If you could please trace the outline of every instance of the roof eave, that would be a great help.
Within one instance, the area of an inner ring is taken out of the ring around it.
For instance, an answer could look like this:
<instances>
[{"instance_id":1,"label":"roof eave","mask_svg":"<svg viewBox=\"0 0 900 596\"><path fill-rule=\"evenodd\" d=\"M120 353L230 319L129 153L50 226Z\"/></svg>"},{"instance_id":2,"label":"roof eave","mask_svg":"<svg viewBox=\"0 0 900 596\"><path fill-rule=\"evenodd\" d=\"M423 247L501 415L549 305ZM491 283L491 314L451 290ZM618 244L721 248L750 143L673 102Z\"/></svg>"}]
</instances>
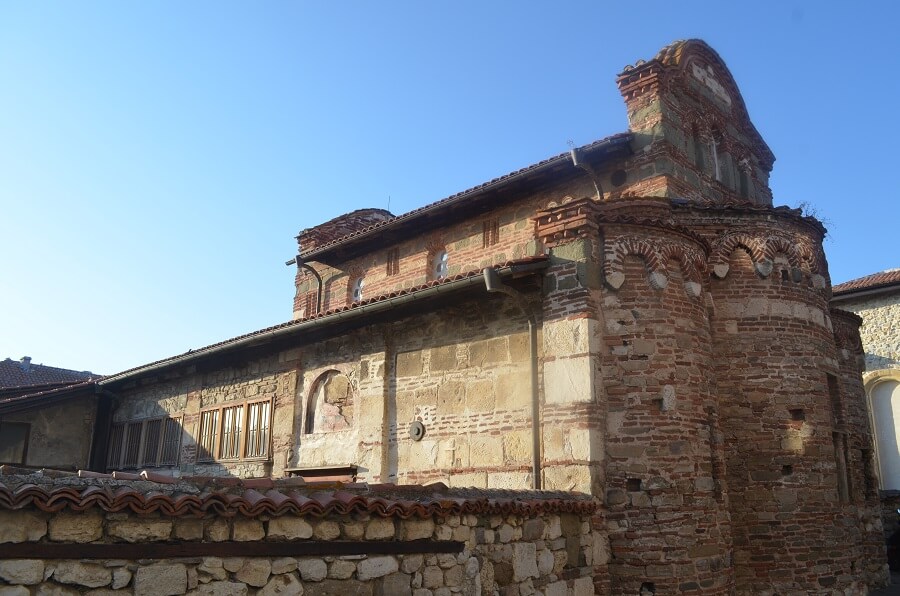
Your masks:
<instances>
[{"instance_id":1,"label":"roof eave","mask_svg":"<svg viewBox=\"0 0 900 596\"><path fill-rule=\"evenodd\" d=\"M460 291L470 287L485 284L481 275L473 275L465 278L429 286L404 295L388 298L349 309L303 321L257 334L252 334L233 341L214 345L208 348L202 348L172 358L105 377L96 383L99 387L105 388L178 366L190 364L213 356L271 344L276 341L296 336L343 322L348 322L399 308L440 295L444 295ZM539 262L498 267L498 273L504 278L539 272L549 266L548 260Z\"/></svg>"},{"instance_id":2,"label":"roof eave","mask_svg":"<svg viewBox=\"0 0 900 596\"><path fill-rule=\"evenodd\" d=\"M386 223L347 237L319 248L313 248L300 254L301 260L326 262L329 255L354 245L363 244L388 232L455 208L468 201L472 201L482 196L505 189L527 178L548 174L561 165L571 161L570 153L563 153L535 166L528 167L493 181L462 192L455 196L435 202L431 205L413 211L390 220ZM615 157L630 154L633 133L627 132L615 135L577 149L586 159L601 154L605 157ZM571 174L579 175L584 173L573 165Z\"/></svg>"}]
</instances>

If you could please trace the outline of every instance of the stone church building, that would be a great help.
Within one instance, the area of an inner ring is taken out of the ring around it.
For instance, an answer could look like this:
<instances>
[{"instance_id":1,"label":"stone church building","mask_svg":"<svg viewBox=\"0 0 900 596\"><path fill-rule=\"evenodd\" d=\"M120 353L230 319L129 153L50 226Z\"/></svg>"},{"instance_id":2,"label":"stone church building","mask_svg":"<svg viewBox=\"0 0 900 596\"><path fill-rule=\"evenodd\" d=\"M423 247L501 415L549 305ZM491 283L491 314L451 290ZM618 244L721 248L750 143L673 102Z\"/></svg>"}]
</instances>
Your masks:
<instances>
[{"instance_id":1,"label":"stone church building","mask_svg":"<svg viewBox=\"0 0 900 596\"><path fill-rule=\"evenodd\" d=\"M364 482L577 491L594 495L602 505L593 520L609 540L605 558L593 561L595 588L608 594L849 594L884 584L887 577L871 435L862 384L858 316L830 308L831 286L822 244L825 228L798 210L774 205L768 181L775 157L752 123L733 77L718 54L700 40L670 44L653 58L625 68L616 80L627 110L628 130L511 173L400 216L379 209L361 209L299 233L293 321L103 378L91 406L98 409L92 451L105 453L107 470L149 470L187 475L355 477Z\"/></svg>"}]
</instances>

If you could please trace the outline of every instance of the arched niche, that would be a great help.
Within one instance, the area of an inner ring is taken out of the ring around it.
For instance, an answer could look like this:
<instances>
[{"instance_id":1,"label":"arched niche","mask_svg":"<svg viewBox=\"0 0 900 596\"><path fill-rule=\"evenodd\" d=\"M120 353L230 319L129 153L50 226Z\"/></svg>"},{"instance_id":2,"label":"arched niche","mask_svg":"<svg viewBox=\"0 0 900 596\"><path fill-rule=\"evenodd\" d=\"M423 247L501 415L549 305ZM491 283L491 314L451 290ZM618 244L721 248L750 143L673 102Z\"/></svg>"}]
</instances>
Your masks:
<instances>
[{"instance_id":1,"label":"arched niche","mask_svg":"<svg viewBox=\"0 0 900 596\"><path fill-rule=\"evenodd\" d=\"M873 426L881 487L884 490L900 490L900 370L882 371L867 378L866 386Z\"/></svg>"},{"instance_id":2,"label":"arched niche","mask_svg":"<svg viewBox=\"0 0 900 596\"><path fill-rule=\"evenodd\" d=\"M321 374L313 384L307 399L304 427L304 434L332 432L348 430L352 427L355 401L355 397L352 383L348 376L336 370L330 370Z\"/></svg>"}]
</instances>

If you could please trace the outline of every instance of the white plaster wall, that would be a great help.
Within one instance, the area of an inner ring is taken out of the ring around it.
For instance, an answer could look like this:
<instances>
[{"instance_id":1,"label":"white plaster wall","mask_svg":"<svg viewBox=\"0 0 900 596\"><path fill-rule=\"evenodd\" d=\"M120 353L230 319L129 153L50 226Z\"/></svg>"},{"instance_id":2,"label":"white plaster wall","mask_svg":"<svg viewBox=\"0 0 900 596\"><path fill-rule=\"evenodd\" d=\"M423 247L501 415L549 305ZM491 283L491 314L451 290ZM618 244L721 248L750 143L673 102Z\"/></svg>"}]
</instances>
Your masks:
<instances>
[{"instance_id":1,"label":"white plaster wall","mask_svg":"<svg viewBox=\"0 0 900 596\"><path fill-rule=\"evenodd\" d=\"M871 401L875 428L882 489L887 490L900 490L900 382L894 381L886 381L874 386L871 395Z\"/></svg>"}]
</instances>

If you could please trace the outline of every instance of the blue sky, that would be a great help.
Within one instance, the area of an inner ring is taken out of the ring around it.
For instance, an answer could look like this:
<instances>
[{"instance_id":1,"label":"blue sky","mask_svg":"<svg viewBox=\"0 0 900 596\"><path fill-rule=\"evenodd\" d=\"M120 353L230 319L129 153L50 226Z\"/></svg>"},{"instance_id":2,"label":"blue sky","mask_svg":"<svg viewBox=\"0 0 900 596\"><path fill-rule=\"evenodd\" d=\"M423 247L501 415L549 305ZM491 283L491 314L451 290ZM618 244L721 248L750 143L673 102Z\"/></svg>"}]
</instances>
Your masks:
<instances>
[{"instance_id":1,"label":"blue sky","mask_svg":"<svg viewBox=\"0 0 900 596\"><path fill-rule=\"evenodd\" d=\"M826 249L835 283L900 264L894 245L896 186L891 182L898 166L900 45L895 2L773 2L268 2L28 3L0 1L0 246L4 259L0 297L0 358L30 356L38 363L110 373L291 319L294 270L283 263L294 255L297 231L356 208L379 207L402 213L566 150L568 139L580 145L628 128L614 76L628 63L648 58L674 39L702 37L720 53L737 80L755 124L777 156L772 181L776 205L808 203L831 230Z\"/></svg>"}]
</instances>

